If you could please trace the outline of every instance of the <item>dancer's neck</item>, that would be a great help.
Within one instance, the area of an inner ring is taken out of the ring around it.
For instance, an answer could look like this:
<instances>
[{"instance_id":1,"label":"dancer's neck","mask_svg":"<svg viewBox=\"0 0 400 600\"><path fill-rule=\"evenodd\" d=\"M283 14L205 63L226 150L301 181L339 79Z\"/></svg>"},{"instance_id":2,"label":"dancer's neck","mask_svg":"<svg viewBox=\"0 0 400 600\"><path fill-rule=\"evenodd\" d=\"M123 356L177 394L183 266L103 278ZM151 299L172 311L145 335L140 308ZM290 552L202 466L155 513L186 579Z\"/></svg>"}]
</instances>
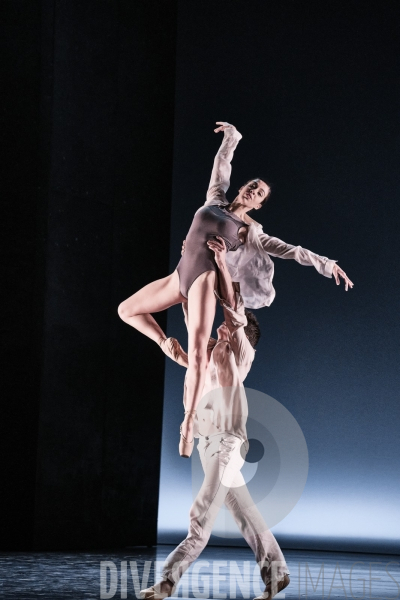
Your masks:
<instances>
[{"instance_id":1,"label":"dancer's neck","mask_svg":"<svg viewBox=\"0 0 400 600\"><path fill-rule=\"evenodd\" d=\"M242 220L246 220L244 218L247 213L247 212L252 209L242 204L237 200L239 199L235 199L228 207L228 211L233 213L237 216Z\"/></svg>"}]
</instances>

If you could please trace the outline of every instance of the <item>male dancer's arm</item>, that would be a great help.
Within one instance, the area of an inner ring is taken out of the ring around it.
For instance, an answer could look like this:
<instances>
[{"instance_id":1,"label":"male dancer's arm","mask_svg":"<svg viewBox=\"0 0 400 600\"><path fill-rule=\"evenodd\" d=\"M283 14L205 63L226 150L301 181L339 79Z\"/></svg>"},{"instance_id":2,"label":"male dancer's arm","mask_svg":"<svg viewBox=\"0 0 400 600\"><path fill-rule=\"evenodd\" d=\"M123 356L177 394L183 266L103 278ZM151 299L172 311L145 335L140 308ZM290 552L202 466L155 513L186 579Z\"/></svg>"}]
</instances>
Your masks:
<instances>
[{"instance_id":1,"label":"male dancer's arm","mask_svg":"<svg viewBox=\"0 0 400 600\"><path fill-rule=\"evenodd\" d=\"M225 322L230 333L232 349L234 353L236 362L242 382L247 375L250 369L255 356L255 351L245 333L244 328L247 324L247 318L245 314L245 309L242 297L240 293L239 283L233 282L225 263L226 249L225 243L223 239L217 236L217 240L209 240L208 245L214 251L216 263L219 269L219 278L220 296L215 292L219 300L224 312Z\"/></svg>"},{"instance_id":2,"label":"male dancer's arm","mask_svg":"<svg viewBox=\"0 0 400 600\"><path fill-rule=\"evenodd\" d=\"M218 282L220 297L234 310L236 310L236 292L237 286L234 286L230 273L227 267L225 259L226 251L226 246L224 240L219 236L215 236L216 239L210 239L207 243L208 247L214 251L215 257L215 261L219 270L218 275Z\"/></svg>"}]
</instances>

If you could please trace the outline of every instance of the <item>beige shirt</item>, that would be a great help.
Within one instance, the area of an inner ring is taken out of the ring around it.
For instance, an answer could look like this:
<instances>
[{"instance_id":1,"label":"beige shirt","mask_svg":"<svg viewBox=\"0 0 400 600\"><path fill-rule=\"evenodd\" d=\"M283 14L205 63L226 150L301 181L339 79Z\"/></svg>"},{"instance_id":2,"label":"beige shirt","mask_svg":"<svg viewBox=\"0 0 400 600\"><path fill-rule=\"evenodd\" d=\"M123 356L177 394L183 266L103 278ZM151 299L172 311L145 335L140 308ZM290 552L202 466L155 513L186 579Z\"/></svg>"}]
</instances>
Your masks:
<instances>
[{"instance_id":1,"label":"beige shirt","mask_svg":"<svg viewBox=\"0 0 400 600\"><path fill-rule=\"evenodd\" d=\"M275 297L276 293L272 283L274 272L274 264L270 256L286 259L293 259L305 266L313 266L321 275L331 278L334 265L337 261L317 254L300 246L296 246L286 243L280 239L264 233L262 225L251 218L246 214L243 220L250 225L246 242L235 251L226 253L226 263L233 280L240 282L240 288L245 307L255 309L270 305ZM224 138L215 159L205 205L229 204L225 194L230 186L231 164L234 151L242 136L234 127L228 127L224 132Z\"/></svg>"},{"instance_id":2,"label":"beige shirt","mask_svg":"<svg viewBox=\"0 0 400 600\"><path fill-rule=\"evenodd\" d=\"M215 292L223 308L226 324L229 331L229 341L217 341L211 338L209 344L210 359L208 364L202 398L197 408L194 424L194 437L207 436L217 433L228 432L239 437L245 441L247 440L246 424L248 415L248 405L243 383L250 369L255 356L255 350L251 345L244 331L247 321L243 300L240 294L238 284L235 284L236 309L232 307ZM185 407L186 393L186 378L185 381L183 402ZM187 306L183 305L186 323L187 321Z\"/></svg>"}]
</instances>

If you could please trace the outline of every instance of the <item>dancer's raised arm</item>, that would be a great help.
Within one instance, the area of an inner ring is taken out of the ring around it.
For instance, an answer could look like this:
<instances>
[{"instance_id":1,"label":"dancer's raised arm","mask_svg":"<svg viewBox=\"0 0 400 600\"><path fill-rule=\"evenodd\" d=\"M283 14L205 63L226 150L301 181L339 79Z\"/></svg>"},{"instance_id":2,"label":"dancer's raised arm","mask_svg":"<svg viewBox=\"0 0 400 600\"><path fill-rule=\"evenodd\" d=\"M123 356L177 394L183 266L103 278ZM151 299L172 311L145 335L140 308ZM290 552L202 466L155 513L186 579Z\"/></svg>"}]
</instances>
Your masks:
<instances>
[{"instance_id":1,"label":"dancer's raised arm","mask_svg":"<svg viewBox=\"0 0 400 600\"><path fill-rule=\"evenodd\" d=\"M226 253L226 246L224 240L219 236L215 236L215 239L208 240L207 245L214 253L219 275L218 276L219 292L221 297L235 310L236 308L236 297L234 288L230 274L225 261Z\"/></svg>"},{"instance_id":2,"label":"dancer's raised arm","mask_svg":"<svg viewBox=\"0 0 400 600\"><path fill-rule=\"evenodd\" d=\"M209 186L206 199L205 205L221 204L219 203L228 204L225 194L230 186L231 167L231 163L235 149L242 136L233 125L226 122L217 122L218 127L213 131L217 132L224 131L224 138L215 158Z\"/></svg>"},{"instance_id":3,"label":"dancer's raised arm","mask_svg":"<svg viewBox=\"0 0 400 600\"><path fill-rule=\"evenodd\" d=\"M215 258L219 271L219 293L218 298L223 309L225 321L225 325L229 332L233 351L235 356L235 361L239 371L242 382L249 372L253 359L254 361L255 352L245 332L245 328L248 322L245 311L243 300L240 294L240 285L232 280L225 261L226 253L226 247L223 239L218 236L216 240L209 240L208 245L215 253Z\"/></svg>"}]
</instances>

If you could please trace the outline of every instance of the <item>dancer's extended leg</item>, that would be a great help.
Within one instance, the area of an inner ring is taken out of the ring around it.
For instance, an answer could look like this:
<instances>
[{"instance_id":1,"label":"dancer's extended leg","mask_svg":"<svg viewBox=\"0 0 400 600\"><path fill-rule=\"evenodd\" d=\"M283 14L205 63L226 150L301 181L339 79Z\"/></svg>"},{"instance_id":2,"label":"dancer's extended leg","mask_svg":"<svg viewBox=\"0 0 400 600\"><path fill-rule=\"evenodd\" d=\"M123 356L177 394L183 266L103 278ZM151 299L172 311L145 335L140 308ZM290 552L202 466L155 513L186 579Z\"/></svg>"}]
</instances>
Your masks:
<instances>
[{"instance_id":1,"label":"dancer's extended leg","mask_svg":"<svg viewBox=\"0 0 400 600\"><path fill-rule=\"evenodd\" d=\"M157 343L162 339L166 338L165 334L161 328L150 313L160 312L176 304L186 301L186 298L180 293L179 286L179 277L176 270L171 275L153 282L147 285L131 296L119 305L118 309L118 313L121 319Z\"/></svg>"},{"instance_id":2,"label":"dancer's extended leg","mask_svg":"<svg viewBox=\"0 0 400 600\"><path fill-rule=\"evenodd\" d=\"M289 574L289 570L280 547L276 539L268 527L250 494L241 472L238 472L225 499L225 504L230 511L236 522L243 536L253 551L257 562L260 567L260 573L263 580L266 585L270 584L273 573L272 566L274 561L276 565L276 581L280 581L284 578L285 574Z\"/></svg>"},{"instance_id":3,"label":"dancer's extended leg","mask_svg":"<svg viewBox=\"0 0 400 600\"><path fill-rule=\"evenodd\" d=\"M183 574L200 554L208 542L217 515L224 502L226 495L235 476L242 466L244 461L240 453L241 439L225 432L211 437L207 440L201 437L198 447L202 463L205 469L205 477L202 485L190 509L190 519L188 535L166 558L162 571L163 579L177 583Z\"/></svg>"},{"instance_id":4,"label":"dancer's extended leg","mask_svg":"<svg viewBox=\"0 0 400 600\"><path fill-rule=\"evenodd\" d=\"M154 341L158 343L160 347L167 356L182 366L188 368L188 359L187 354L176 339L171 337L167 338L165 334L161 328L150 313L161 311L186 300L180 292L179 285L179 276L176 270L172 274L167 277L157 280L147 285L119 305L118 312L121 319Z\"/></svg>"},{"instance_id":5,"label":"dancer's extended leg","mask_svg":"<svg viewBox=\"0 0 400 600\"><path fill-rule=\"evenodd\" d=\"M189 290L188 297L188 311L189 315L188 326L188 355L189 365L186 380L187 389L185 411L195 411L201 399L205 378L208 360L207 353L207 346L211 333L215 314L216 300L214 292L217 280L215 271L206 271L196 279ZM194 419L193 415L186 415L182 425L182 432L186 439L193 440L193 423Z\"/></svg>"}]
</instances>

